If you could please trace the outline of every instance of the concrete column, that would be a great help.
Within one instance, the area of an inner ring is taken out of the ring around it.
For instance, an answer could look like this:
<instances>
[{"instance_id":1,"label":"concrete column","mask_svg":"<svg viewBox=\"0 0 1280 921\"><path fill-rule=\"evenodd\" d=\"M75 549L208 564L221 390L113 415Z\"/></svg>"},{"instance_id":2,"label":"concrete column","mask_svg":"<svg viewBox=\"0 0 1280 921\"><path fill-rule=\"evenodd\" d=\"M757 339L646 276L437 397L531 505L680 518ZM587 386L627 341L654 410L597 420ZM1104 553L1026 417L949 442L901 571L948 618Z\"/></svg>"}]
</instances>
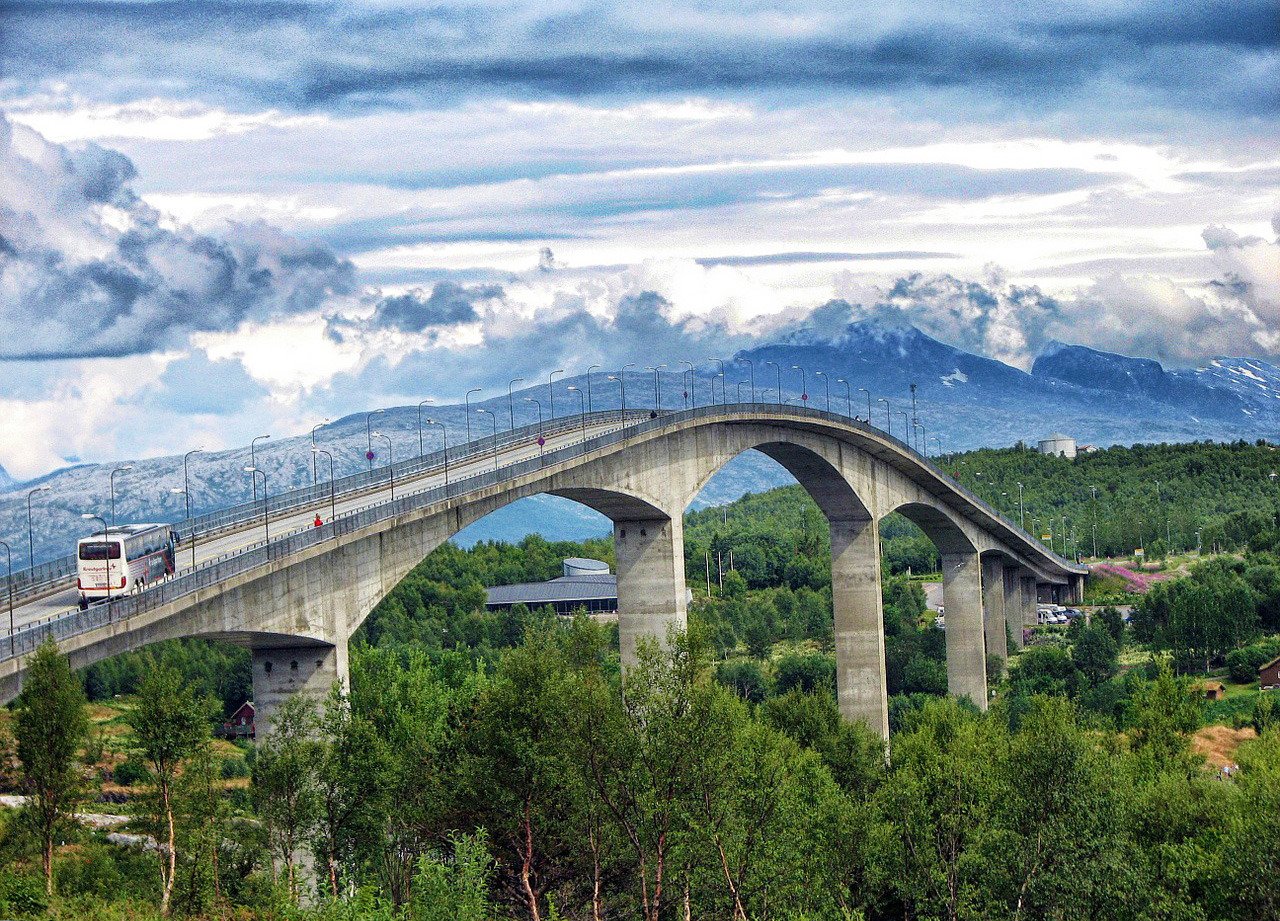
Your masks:
<instances>
[{"instance_id":1,"label":"concrete column","mask_svg":"<svg viewBox=\"0 0 1280 921\"><path fill-rule=\"evenodd\" d=\"M1003 586L1005 619L1007 631L1007 639L1011 638L1014 648L1021 649L1024 645L1023 623L1024 617L1024 599L1020 574L1016 568L1005 566L1003 574Z\"/></svg>"},{"instance_id":2,"label":"concrete column","mask_svg":"<svg viewBox=\"0 0 1280 921\"><path fill-rule=\"evenodd\" d=\"M1003 661L1008 659L1004 580L1004 564L997 556L987 556L982 559L983 618L986 655L999 655Z\"/></svg>"},{"instance_id":3,"label":"concrete column","mask_svg":"<svg viewBox=\"0 0 1280 921\"><path fill-rule=\"evenodd\" d=\"M687 604L681 516L677 515L669 519L619 520L614 522L621 663L625 669L638 663L637 646L641 637L653 637L665 647L669 628L684 630L687 625Z\"/></svg>"},{"instance_id":4,"label":"concrete column","mask_svg":"<svg viewBox=\"0 0 1280 921\"><path fill-rule=\"evenodd\" d=\"M967 696L983 711L988 706L985 667L985 646L983 624L981 556L975 552L942 554L943 585L946 626L948 692L957 697Z\"/></svg>"},{"instance_id":5,"label":"concrete column","mask_svg":"<svg viewBox=\"0 0 1280 921\"><path fill-rule=\"evenodd\" d=\"M888 739L888 722L878 524L874 519L831 521L832 579L838 699L841 716L846 720L863 722L884 738Z\"/></svg>"},{"instance_id":6,"label":"concrete column","mask_svg":"<svg viewBox=\"0 0 1280 921\"><path fill-rule=\"evenodd\" d=\"M272 645L253 648L252 680L254 697L256 738L260 740L270 733L272 717L279 706L292 695L302 693L312 698L321 706L335 682L341 681L344 686L349 685L348 648L346 639L342 637L337 644L310 643L305 645L281 646Z\"/></svg>"},{"instance_id":7,"label":"concrete column","mask_svg":"<svg viewBox=\"0 0 1280 921\"><path fill-rule=\"evenodd\" d=\"M1022 588L1022 621L1024 629L1033 628L1037 623L1038 586L1034 576L1022 576L1020 580Z\"/></svg>"}]
</instances>

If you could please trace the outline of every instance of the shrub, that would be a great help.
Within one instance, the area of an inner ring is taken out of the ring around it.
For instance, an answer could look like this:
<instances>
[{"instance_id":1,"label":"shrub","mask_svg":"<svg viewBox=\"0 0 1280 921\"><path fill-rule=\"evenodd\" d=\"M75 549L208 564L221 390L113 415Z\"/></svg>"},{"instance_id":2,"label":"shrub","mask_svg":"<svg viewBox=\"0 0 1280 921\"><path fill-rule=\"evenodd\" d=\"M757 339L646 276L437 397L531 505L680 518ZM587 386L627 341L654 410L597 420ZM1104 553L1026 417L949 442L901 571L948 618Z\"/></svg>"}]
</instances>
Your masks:
<instances>
[{"instance_id":1,"label":"shrub","mask_svg":"<svg viewBox=\"0 0 1280 921\"><path fill-rule=\"evenodd\" d=\"M150 773L144 763L138 758L130 756L113 770L113 778L116 783L122 786L132 786L147 782L150 777Z\"/></svg>"},{"instance_id":2,"label":"shrub","mask_svg":"<svg viewBox=\"0 0 1280 921\"><path fill-rule=\"evenodd\" d=\"M245 758L237 757L229 757L222 760L220 769L221 777L225 779L241 778L251 776L251 770Z\"/></svg>"},{"instance_id":3,"label":"shrub","mask_svg":"<svg viewBox=\"0 0 1280 921\"><path fill-rule=\"evenodd\" d=\"M0 875L0 913L22 916L42 915L48 907L43 880L33 876L20 875L9 871L2 871Z\"/></svg>"},{"instance_id":4,"label":"shrub","mask_svg":"<svg viewBox=\"0 0 1280 921\"><path fill-rule=\"evenodd\" d=\"M760 703L768 697L769 689L768 681L758 664L750 660L738 659L722 663L717 670L717 679L721 685L731 689L741 698L752 703Z\"/></svg>"},{"instance_id":5,"label":"shrub","mask_svg":"<svg viewBox=\"0 0 1280 921\"><path fill-rule=\"evenodd\" d=\"M790 652L781 657L775 667L775 687L777 693L782 694L796 688L808 692L819 690L835 691L835 664L834 657L816 653L802 653Z\"/></svg>"}]
</instances>

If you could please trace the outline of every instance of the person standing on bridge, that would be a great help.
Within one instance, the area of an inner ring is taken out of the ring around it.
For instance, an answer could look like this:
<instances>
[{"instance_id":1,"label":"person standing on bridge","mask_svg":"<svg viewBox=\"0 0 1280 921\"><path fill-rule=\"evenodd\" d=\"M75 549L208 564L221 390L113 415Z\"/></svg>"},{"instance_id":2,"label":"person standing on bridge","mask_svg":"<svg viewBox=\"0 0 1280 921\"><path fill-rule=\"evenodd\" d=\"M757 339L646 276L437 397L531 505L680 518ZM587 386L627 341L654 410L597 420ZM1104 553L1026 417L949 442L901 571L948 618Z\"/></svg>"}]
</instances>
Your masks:
<instances>
[{"instance_id":1,"label":"person standing on bridge","mask_svg":"<svg viewBox=\"0 0 1280 921\"><path fill-rule=\"evenodd\" d=\"M314 519L313 525L317 528L322 527L323 522L319 514L317 513Z\"/></svg>"}]
</instances>

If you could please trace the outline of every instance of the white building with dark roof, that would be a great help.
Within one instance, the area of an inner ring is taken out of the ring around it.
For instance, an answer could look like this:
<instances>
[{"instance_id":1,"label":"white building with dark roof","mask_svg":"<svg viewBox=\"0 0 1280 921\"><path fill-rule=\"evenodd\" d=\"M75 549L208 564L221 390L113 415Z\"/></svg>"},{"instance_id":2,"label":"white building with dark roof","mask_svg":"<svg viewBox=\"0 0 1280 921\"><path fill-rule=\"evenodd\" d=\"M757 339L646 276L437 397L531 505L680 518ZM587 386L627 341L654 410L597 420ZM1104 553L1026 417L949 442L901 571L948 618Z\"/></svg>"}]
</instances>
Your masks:
<instances>
[{"instance_id":1,"label":"white building with dark roof","mask_svg":"<svg viewBox=\"0 0 1280 921\"><path fill-rule=\"evenodd\" d=\"M617 577L609 571L608 564L601 561L570 557L563 562L563 576L546 582L523 583L486 588L486 607L491 610L508 610L515 605L522 604L531 609L552 607L557 614L571 615L581 609L593 613L617 613Z\"/></svg>"}]
</instances>

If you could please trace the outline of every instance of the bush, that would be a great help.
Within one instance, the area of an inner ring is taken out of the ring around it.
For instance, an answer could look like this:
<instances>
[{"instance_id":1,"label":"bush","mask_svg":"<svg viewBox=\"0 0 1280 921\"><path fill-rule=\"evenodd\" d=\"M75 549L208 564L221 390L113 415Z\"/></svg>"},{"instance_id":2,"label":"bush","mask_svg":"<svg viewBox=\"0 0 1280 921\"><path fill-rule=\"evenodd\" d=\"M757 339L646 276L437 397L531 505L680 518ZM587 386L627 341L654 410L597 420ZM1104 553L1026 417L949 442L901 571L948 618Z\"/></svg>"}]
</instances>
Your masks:
<instances>
[{"instance_id":1,"label":"bush","mask_svg":"<svg viewBox=\"0 0 1280 921\"><path fill-rule=\"evenodd\" d=\"M245 758L239 757L231 757L222 759L220 770L221 778L226 779L241 778L251 776L251 770Z\"/></svg>"},{"instance_id":2,"label":"bush","mask_svg":"<svg viewBox=\"0 0 1280 921\"><path fill-rule=\"evenodd\" d=\"M1266 641L1234 650L1225 657L1229 676L1234 683L1252 683L1257 681L1259 668L1280 654L1280 641Z\"/></svg>"},{"instance_id":3,"label":"bush","mask_svg":"<svg viewBox=\"0 0 1280 921\"><path fill-rule=\"evenodd\" d=\"M2 871L0 875L0 913L18 916L30 916L42 914L47 910L48 906L43 880L37 877L20 875L9 871Z\"/></svg>"},{"instance_id":4,"label":"bush","mask_svg":"<svg viewBox=\"0 0 1280 921\"><path fill-rule=\"evenodd\" d=\"M1255 699L1251 723L1256 732L1261 735L1270 728L1280 724L1280 707L1276 707L1276 702L1273 694L1263 693Z\"/></svg>"},{"instance_id":5,"label":"bush","mask_svg":"<svg viewBox=\"0 0 1280 921\"><path fill-rule=\"evenodd\" d=\"M835 664L834 657L816 653L802 653L790 652L780 658L775 668L775 689L778 694L783 694L793 689L798 689L808 692L823 690L835 692Z\"/></svg>"},{"instance_id":6,"label":"bush","mask_svg":"<svg viewBox=\"0 0 1280 921\"><path fill-rule=\"evenodd\" d=\"M131 756L115 768L112 773L115 783L121 786L133 786L147 782L150 777L150 772L144 763L138 758Z\"/></svg>"},{"instance_id":7,"label":"bush","mask_svg":"<svg viewBox=\"0 0 1280 921\"><path fill-rule=\"evenodd\" d=\"M742 699L757 704L765 700L769 694L769 683L759 665L753 660L738 659L722 663L717 670L717 679L720 684L732 690Z\"/></svg>"}]
</instances>

